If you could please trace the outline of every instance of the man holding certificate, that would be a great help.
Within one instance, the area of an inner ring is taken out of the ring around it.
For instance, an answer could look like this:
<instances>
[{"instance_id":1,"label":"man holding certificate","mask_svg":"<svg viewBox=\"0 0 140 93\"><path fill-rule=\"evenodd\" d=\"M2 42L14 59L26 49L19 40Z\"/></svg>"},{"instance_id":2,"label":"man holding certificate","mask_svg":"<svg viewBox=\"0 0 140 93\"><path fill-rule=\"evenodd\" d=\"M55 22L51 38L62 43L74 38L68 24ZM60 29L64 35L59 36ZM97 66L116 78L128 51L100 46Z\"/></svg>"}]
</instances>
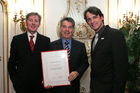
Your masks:
<instances>
[{"instance_id":1,"label":"man holding certificate","mask_svg":"<svg viewBox=\"0 0 140 93\"><path fill-rule=\"evenodd\" d=\"M73 19L69 17L67 17L63 18L60 22L61 36L61 38L60 39L55 41L50 44L51 51L52 50L59 50L66 49L68 50L68 54L69 62L70 73L68 77L68 78L71 83L71 85L64 86L60 86L54 87L50 89L50 93L80 93L80 79L83 74L88 67L89 66L88 61L88 57L87 57L85 45L82 43L73 39L72 37L74 29L75 23Z\"/></svg>"}]
</instances>

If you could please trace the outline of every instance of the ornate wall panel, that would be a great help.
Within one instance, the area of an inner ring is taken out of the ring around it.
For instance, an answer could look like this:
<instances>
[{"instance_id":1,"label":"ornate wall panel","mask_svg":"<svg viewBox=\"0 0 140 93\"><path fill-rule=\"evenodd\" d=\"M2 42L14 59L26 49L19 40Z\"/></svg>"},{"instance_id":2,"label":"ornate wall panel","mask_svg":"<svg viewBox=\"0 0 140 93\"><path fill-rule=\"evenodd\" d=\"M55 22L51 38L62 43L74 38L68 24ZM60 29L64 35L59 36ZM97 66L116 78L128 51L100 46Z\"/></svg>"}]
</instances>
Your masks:
<instances>
[{"instance_id":1,"label":"ornate wall panel","mask_svg":"<svg viewBox=\"0 0 140 93\"><path fill-rule=\"evenodd\" d=\"M8 82L7 69L7 65L8 51L8 47L7 45L8 41L8 37L7 30L8 32L7 20L8 16L7 18L7 10L6 6L7 8L7 3L2 0L0 0L0 93L7 93L8 91L7 92L8 88Z\"/></svg>"}]
</instances>

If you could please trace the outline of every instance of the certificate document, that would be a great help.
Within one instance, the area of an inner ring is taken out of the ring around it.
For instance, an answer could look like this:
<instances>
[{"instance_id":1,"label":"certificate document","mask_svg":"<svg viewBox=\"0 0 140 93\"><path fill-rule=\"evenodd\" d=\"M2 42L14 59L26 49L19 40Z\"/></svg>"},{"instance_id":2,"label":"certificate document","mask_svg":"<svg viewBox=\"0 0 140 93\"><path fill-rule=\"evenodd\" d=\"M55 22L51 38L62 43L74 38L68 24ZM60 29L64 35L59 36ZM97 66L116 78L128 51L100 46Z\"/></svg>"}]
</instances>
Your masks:
<instances>
[{"instance_id":1,"label":"certificate document","mask_svg":"<svg viewBox=\"0 0 140 93\"><path fill-rule=\"evenodd\" d=\"M43 75L43 79L44 87L47 87L48 85L55 86L60 86L69 85L71 84L69 80L68 81L69 72L70 74L69 69L69 64L67 50L57 50L53 51L49 51L41 52L42 65Z\"/></svg>"}]
</instances>

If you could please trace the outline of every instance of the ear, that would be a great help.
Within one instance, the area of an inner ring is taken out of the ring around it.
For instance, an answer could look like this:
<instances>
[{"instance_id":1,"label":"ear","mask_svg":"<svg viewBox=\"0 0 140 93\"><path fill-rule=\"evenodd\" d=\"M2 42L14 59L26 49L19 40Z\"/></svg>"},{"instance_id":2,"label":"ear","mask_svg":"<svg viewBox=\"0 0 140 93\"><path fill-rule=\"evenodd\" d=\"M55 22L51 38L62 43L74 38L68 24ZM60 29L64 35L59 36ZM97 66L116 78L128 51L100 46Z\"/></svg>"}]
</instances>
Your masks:
<instances>
[{"instance_id":1,"label":"ear","mask_svg":"<svg viewBox=\"0 0 140 93\"><path fill-rule=\"evenodd\" d=\"M104 19L104 17L102 15L101 18L102 22Z\"/></svg>"}]
</instances>

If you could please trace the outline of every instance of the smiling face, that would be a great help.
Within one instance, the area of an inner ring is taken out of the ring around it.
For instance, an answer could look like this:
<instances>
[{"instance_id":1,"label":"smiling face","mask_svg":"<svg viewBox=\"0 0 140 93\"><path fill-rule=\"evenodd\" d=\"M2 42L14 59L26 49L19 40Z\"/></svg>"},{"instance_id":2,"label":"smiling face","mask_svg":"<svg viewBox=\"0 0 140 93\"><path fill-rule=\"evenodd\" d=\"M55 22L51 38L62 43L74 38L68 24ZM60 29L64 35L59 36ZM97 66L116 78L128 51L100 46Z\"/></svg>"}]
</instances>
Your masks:
<instances>
[{"instance_id":1,"label":"smiling face","mask_svg":"<svg viewBox=\"0 0 140 93\"><path fill-rule=\"evenodd\" d=\"M104 17L102 16L96 15L89 12L87 12L86 16L87 18L87 22L91 28L97 32L102 28L103 24Z\"/></svg>"},{"instance_id":2,"label":"smiling face","mask_svg":"<svg viewBox=\"0 0 140 93\"><path fill-rule=\"evenodd\" d=\"M32 34L34 34L37 30L40 25L39 18L37 15L33 15L29 16L29 17L26 22L27 28L28 31Z\"/></svg>"},{"instance_id":3,"label":"smiling face","mask_svg":"<svg viewBox=\"0 0 140 93\"><path fill-rule=\"evenodd\" d=\"M67 40L68 40L72 37L74 28L71 22L70 22L66 20L64 22L63 20L61 27L60 26L61 32L62 37L63 37Z\"/></svg>"}]
</instances>

